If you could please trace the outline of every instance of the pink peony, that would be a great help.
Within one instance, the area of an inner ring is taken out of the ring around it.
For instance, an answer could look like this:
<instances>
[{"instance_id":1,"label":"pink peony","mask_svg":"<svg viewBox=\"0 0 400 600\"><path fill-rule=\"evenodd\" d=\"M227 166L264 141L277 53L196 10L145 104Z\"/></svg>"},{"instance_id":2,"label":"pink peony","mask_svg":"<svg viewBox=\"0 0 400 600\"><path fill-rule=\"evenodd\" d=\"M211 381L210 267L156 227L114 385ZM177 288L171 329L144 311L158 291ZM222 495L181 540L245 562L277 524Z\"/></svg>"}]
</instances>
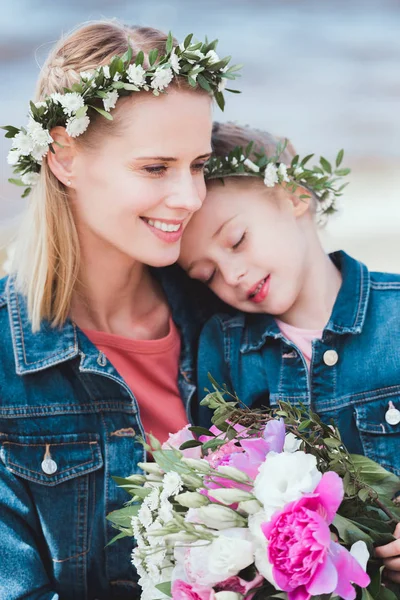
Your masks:
<instances>
[{"instance_id":1,"label":"pink peony","mask_svg":"<svg viewBox=\"0 0 400 600\"><path fill-rule=\"evenodd\" d=\"M173 600L210 600L212 597L213 591L211 588L207 588L200 586L188 584L182 580L178 579L173 582L172 587L172 596Z\"/></svg>"},{"instance_id":2,"label":"pink peony","mask_svg":"<svg viewBox=\"0 0 400 600\"><path fill-rule=\"evenodd\" d=\"M188 425L183 428L174 434L170 434L168 440L162 444L162 449L167 450L171 448L179 449L181 445L185 442L195 440L193 433L189 429L190 425ZM201 458L201 446L197 446L199 447L190 448L182 451L183 455L188 458Z\"/></svg>"},{"instance_id":3,"label":"pink peony","mask_svg":"<svg viewBox=\"0 0 400 600\"><path fill-rule=\"evenodd\" d=\"M236 592L241 594L246 595L246 600L251 600L253 597L253 595L248 595L248 592L260 586L264 580L262 576L258 574L254 579L250 581L246 581L242 579L238 576L234 576L220 583L213 588L217 591L229 591Z\"/></svg>"},{"instance_id":4,"label":"pink peony","mask_svg":"<svg viewBox=\"0 0 400 600\"><path fill-rule=\"evenodd\" d=\"M281 510L276 512L270 521L262 524L261 528L268 541L268 558L273 567L273 576L278 586L288 593L289 600L306 600L315 595L335 593L345 600L355 600L356 594L352 582L364 588L370 584L370 578L351 554L337 543L331 540L329 526L332 522L343 498L343 482L335 472L328 472L323 475L314 493L306 494L299 500L289 503Z\"/></svg>"}]
</instances>

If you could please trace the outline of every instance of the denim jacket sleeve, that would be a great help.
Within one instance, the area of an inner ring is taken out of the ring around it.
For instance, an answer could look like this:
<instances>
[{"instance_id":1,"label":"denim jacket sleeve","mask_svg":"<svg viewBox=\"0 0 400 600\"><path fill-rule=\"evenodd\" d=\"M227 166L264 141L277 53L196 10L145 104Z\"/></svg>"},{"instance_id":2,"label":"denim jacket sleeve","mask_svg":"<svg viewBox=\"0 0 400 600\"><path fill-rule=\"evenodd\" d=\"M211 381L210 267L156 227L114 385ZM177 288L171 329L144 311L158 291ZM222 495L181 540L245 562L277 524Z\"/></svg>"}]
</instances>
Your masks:
<instances>
[{"instance_id":1,"label":"denim jacket sleeve","mask_svg":"<svg viewBox=\"0 0 400 600\"><path fill-rule=\"evenodd\" d=\"M41 546L45 540L42 539L36 511L23 481L7 470L0 460L0 487L2 491L0 498L0 513L2 517L0 521L0 600L59 600L59 596L51 587L50 582L41 559L44 550Z\"/></svg>"},{"instance_id":2,"label":"denim jacket sleeve","mask_svg":"<svg viewBox=\"0 0 400 600\"><path fill-rule=\"evenodd\" d=\"M231 390L232 386L228 365L225 359L225 343L223 327L223 323L219 315L215 315L204 326L200 336L199 343L197 372L198 384L198 393L199 401L205 396L208 390L212 390L212 385L209 378L209 373L219 386L226 384L227 388ZM212 412L208 408L199 406L199 425L206 427L210 427Z\"/></svg>"}]
</instances>

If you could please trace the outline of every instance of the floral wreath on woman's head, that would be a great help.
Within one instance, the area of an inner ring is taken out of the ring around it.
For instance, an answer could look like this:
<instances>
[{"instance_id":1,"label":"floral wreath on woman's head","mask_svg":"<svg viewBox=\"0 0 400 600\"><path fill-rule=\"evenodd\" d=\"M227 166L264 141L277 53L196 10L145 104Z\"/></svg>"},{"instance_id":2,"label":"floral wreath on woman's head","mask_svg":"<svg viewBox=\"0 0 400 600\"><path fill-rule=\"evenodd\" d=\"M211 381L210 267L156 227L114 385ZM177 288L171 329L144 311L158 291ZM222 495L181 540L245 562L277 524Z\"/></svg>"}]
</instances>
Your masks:
<instances>
[{"instance_id":1,"label":"floral wreath on woman's head","mask_svg":"<svg viewBox=\"0 0 400 600\"><path fill-rule=\"evenodd\" d=\"M235 147L228 155L222 156L213 155L206 164L205 175L206 180L219 179L235 176L248 176L257 177L263 180L266 186L271 188L278 184L283 184L291 192L295 192L298 187L305 188L311 194L301 194L300 199L309 199L313 195L317 201L317 210L319 223L323 225L328 216L338 210L337 200L348 183L340 184L341 178L347 176L351 170L347 168L340 168L345 151L340 150L336 158L334 167L324 157L320 157L320 165L308 168L307 164L315 154L308 155L300 161L299 155L294 156L290 165L280 162L280 157L285 150L288 143L287 138L284 143L278 143L275 154L269 158L264 152L253 152L254 142L250 142L246 148L239 146Z\"/></svg>"},{"instance_id":2,"label":"floral wreath on woman's head","mask_svg":"<svg viewBox=\"0 0 400 600\"><path fill-rule=\"evenodd\" d=\"M13 139L12 148L8 155L8 163L14 167L14 172L19 178L10 178L10 182L26 188L22 197L27 196L38 180L42 162L49 150L54 152L53 145L54 141L50 134L51 129L57 126L63 126L71 137L76 137L84 133L90 124L90 111L96 111L109 120L113 119L110 112L116 105L117 100L134 92L150 91L157 96L164 91L175 77L184 77L192 88L199 87L209 92L215 99L222 111L225 104L223 91L237 92L226 88L227 81L235 79L241 66L235 65L228 67L231 57L220 59L215 51L218 41L192 42L193 34L188 35L181 45L174 47L172 35L170 31L166 44L166 54L160 56L157 48L148 53L148 68L143 67L145 56L143 51L138 52L135 62L132 63L133 54L131 46L123 56L115 56L109 65L102 66L93 71L79 73L79 80L61 93L56 92L36 103L31 102L29 120L26 128L19 129L12 126L5 126L6 137Z\"/></svg>"}]
</instances>

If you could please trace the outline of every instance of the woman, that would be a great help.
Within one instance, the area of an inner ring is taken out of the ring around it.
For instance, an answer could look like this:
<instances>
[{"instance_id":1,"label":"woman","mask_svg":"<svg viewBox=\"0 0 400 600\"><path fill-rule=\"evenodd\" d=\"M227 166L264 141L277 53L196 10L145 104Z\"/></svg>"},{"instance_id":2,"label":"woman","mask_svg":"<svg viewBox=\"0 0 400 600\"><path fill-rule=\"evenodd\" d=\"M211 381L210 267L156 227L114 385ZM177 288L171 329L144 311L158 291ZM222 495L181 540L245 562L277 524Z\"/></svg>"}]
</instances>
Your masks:
<instances>
[{"instance_id":1,"label":"woman","mask_svg":"<svg viewBox=\"0 0 400 600\"><path fill-rule=\"evenodd\" d=\"M193 212L200 207L206 193L202 169L211 152L211 95L221 104L227 61L218 62L214 44L198 47L187 40L176 48L171 37L149 28L132 29L105 23L85 26L60 42L50 55L39 76L38 95L26 130L7 129L14 142L8 159L21 176L20 184L34 186L26 220L19 234L12 276L0 283L0 327L2 346L0 373L0 554L1 558L0 599L130 599L139 596L126 539L107 547L116 532L104 517L127 500L111 476L132 474L145 454L138 438L151 430L162 439L189 421L193 394L190 348L196 321L184 308L185 291L168 272L164 290L149 267L169 266L178 259L181 236Z\"/></svg>"}]
</instances>

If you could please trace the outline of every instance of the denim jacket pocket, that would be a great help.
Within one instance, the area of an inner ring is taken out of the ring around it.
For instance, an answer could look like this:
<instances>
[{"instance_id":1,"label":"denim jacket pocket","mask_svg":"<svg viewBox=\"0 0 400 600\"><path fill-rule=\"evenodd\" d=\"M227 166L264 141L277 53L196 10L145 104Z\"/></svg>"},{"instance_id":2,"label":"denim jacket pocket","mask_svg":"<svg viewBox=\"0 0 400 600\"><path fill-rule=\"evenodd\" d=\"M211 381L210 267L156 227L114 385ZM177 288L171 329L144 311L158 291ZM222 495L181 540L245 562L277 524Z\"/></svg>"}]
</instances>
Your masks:
<instances>
[{"instance_id":1,"label":"denim jacket pocket","mask_svg":"<svg viewBox=\"0 0 400 600\"><path fill-rule=\"evenodd\" d=\"M365 402L354 407L356 415L357 425L360 435L362 445L366 456L379 463L385 468L400 476L400 456L399 452L400 444L400 423L392 425L387 422L385 418L387 412L389 408L389 399L380 399L380 400ZM400 409L400 399L390 398L396 408Z\"/></svg>"},{"instance_id":2,"label":"denim jacket pocket","mask_svg":"<svg viewBox=\"0 0 400 600\"><path fill-rule=\"evenodd\" d=\"M47 546L53 570L50 575L60 588L71 592L68 597L81 597L87 587L87 573L86 556L90 549L96 504L96 497L101 499L102 485L102 478L96 480L96 473L103 465L99 434L91 433L46 435L41 436L0 433L0 458L7 470L23 481L28 490L38 518L38 530L43 532L44 541Z\"/></svg>"}]
</instances>

